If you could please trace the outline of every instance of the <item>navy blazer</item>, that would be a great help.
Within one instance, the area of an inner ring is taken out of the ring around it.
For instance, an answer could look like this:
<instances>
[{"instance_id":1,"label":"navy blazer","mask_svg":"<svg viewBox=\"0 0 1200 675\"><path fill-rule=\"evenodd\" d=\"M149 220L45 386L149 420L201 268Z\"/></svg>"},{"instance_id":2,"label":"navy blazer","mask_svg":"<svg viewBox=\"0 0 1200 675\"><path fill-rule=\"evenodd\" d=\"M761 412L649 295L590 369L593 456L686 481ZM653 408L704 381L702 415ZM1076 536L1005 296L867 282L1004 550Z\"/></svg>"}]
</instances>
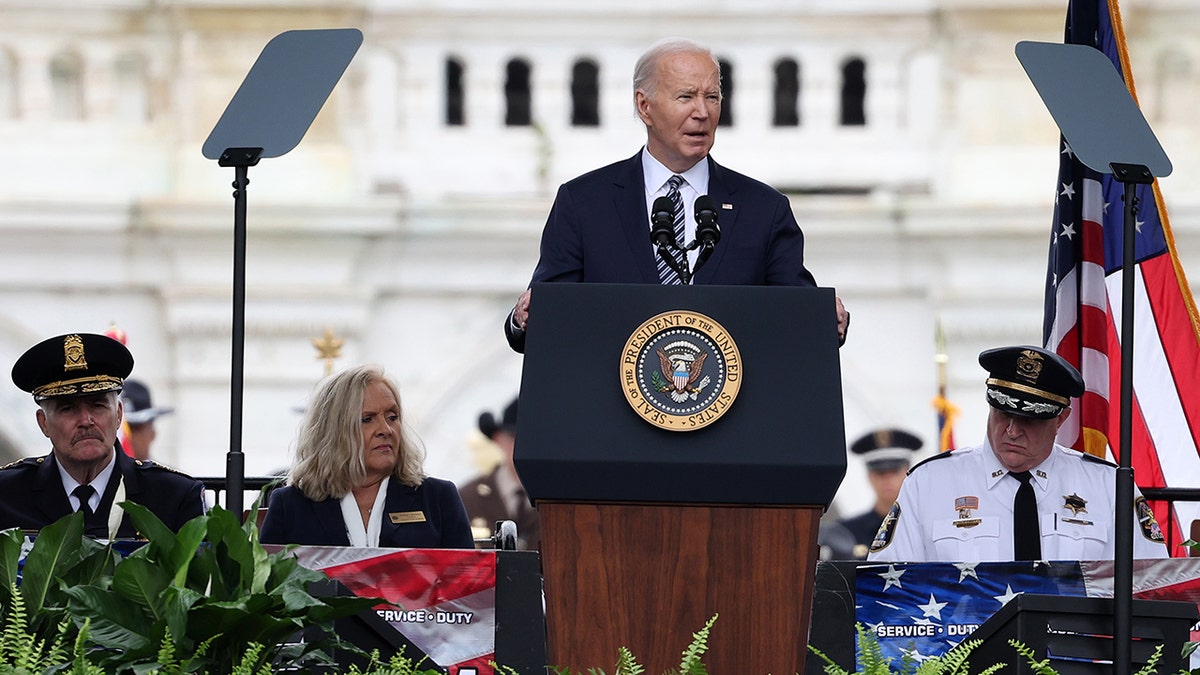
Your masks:
<instances>
[{"instance_id":1,"label":"navy blazer","mask_svg":"<svg viewBox=\"0 0 1200 675\"><path fill-rule=\"evenodd\" d=\"M539 260L530 282L661 283L657 270L657 260L651 239L640 150L634 157L590 172L560 186L542 234ZM709 158L709 195L717 205L721 237L707 263L694 273L693 284L816 286L814 278L803 264L804 238L786 196L766 184L726 168ZM512 349L523 352L525 332L513 329L511 312L504 327Z\"/></svg>"},{"instance_id":2,"label":"navy blazer","mask_svg":"<svg viewBox=\"0 0 1200 675\"><path fill-rule=\"evenodd\" d=\"M64 488L54 455L26 458L0 468L0 529L15 527L30 530L38 530L72 513L74 509ZM116 465L113 475L119 474L125 486L125 499L147 507L173 531L178 531L188 520L204 513L203 485L191 477L148 460L135 460L124 453L118 441L115 451ZM111 478L96 513L85 522L86 533L92 537L109 538L107 520L115 497L118 481ZM137 535L126 513L118 530L117 538L130 538Z\"/></svg>"},{"instance_id":3,"label":"navy blazer","mask_svg":"<svg viewBox=\"0 0 1200 675\"><path fill-rule=\"evenodd\" d=\"M449 481L427 477L419 487L405 486L393 477L388 483L383 512L372 517L382 517L379 547L400 548L474 548L474 542L465 509L454 484ZM310 499L294 486L285 486L271 492L267 511L260 533L261 543L333 546L349 546L339 498L330 498L320 501ZM413 522L414 514L421 514L421 521Z\"/></svg>"}]
</instances>

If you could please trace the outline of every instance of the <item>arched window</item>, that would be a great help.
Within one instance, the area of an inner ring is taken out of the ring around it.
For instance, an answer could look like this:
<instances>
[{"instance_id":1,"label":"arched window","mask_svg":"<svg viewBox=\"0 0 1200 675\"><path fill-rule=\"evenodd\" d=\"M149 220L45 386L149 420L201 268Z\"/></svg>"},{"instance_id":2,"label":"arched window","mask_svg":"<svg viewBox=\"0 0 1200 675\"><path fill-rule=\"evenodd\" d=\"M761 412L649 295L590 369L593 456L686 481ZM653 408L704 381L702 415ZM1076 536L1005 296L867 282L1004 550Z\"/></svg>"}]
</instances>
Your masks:
<instances>
[{"instance_id":1,"label":"arched window","mask_svg":"<svg viewBox=\"0 0 1200 675\"><path fill-rule=\"evenodd\" d=\"M116 119L124 122L141 124L149 118L149 102L147 70L144 57L136 53L126 53L118 57L115 64L116 95L115 106Z\"/></svg>"},{"instance_id":2,"label":"arched window","mask_svg":"<svg viewBox=\"0 0 1200 675\"><path fill-rule=\"evenodd\" d=\"M599 66L589 58L576 61L572 69L571 92L572 99L571 122L572 126L599 126Z\"/></svg>"},{"instance_id":3,"label":"arched window","mask_svg":"<svg viewBox=\"0 0 1200 675\"><path fill-rule=\"evenodd\" d=\"M52 58L49 65L52 102L52 113L55 119L74 120L83 119L82 63L78 55L63 51Z\"/></svg>"},{"instance_id":4,"label":"arched window","mask_svg":"<svg viewBox=\"0 0 1200 675\"><path fill-rule=\"evenodd\" d=\"M505 121L506 126L529 126L532 120L531 115L531 97L530 84L531 68L527 61L520 59L513 59L508 62L506 69L506 78L504 87L506 104Z\"/></svg>"},{"instance_id":5,"label":"arched window","mask_svg":"<svg viewBox=\"0 0 1200 675\"><path fill-rule=\"evenodd\" d=\"M844 126L861 126L866 124L865 105L866 84L865 71L865 62L860 58L855 57L848 60L843 64L842 71L841 104L840 124Z\"/></svg>"},{"instance_id":6,"label":"arched window","mask_svg":"<svg viewBox=\"0 0 1200 675\"><path fill-rule=\"evenodd\" d=\"M445 110L445 123L449 126L463 126L465 122L465 96L464 83L465 69L461 61L454 57L447 57L445 65L445 85L446 89Z\"/></svg>"},{"instance_id":7,"label":"arched window","mask_svg":"<svg viewBox=\"0 0 1200 675\"><path fill-rule=\"evenodd\" d=\"M0 119L15 119L18 115L18 66L16 58L9 49L0 48Z\"/></svg>"},{"instance_id":8,"label":"arched window","mask_svg":"<svg viewBox=\"0 0 1200 675\"><path fill-rule=\"evenodd\" d=\"M799 97L800 89L799 66L794 59L784 58L777 61L774 67L773 114L773 125L779 127L798 126L800 121L799 114Z\"/></svg>"},{"instance_id":9,"label":"arched window","mask_svg":"<svg viewBox=\"0 0 1200 675\"><path fill-rule=\"evenodd\" d=\"M734 121L733 113L734 76L732 64L726 60L720 59L718 62L720 69L721 81L721 85L723 96L721 115L718 122L718 126L733 126Z\"/></svg>"}]
</instances>

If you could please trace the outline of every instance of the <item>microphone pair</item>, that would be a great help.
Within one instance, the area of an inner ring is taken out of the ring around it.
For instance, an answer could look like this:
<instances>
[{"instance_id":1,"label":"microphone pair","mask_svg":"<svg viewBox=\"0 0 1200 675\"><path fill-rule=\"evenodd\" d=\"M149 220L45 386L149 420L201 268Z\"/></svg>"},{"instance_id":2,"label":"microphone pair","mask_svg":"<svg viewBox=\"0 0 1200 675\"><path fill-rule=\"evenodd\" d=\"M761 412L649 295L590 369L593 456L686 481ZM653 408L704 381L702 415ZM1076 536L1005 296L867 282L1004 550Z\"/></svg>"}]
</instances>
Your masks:
<instances>
[{"instance_id":1,"label":"microphone pair","mask_svg":"<svg viewBox=\"0 0 1200 675\"><path fill-rule=\"evenodd\" d=\"M715 201L709 195L702 195L696 199L694 207L694 216L696 223L696 239L685 247L675 239L674 222L674 205L670 198L665 196L658 198L653 202L651 216L651 240L659 248L665 247L690 251L700 246L711 247L720 241L720 231Z\"/></svg>"}]
</instances>

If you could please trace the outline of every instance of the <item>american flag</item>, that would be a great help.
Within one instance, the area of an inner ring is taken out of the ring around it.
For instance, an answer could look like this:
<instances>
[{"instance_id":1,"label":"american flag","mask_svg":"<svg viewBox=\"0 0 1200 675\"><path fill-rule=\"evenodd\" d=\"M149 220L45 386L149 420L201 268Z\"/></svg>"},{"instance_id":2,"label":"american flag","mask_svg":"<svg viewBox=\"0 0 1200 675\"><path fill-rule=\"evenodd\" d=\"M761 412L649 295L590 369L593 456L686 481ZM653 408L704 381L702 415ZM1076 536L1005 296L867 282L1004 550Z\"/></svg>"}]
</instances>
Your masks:
<instances>
[{"instance_id":1,"label":"american flag","mask_svg":"<svg viewBox=\"0 0 1200 675\"><path fill-rule=\"evenodd\" d=\"M1063 596L1112 598L1114 590L1114 563L1110 561L892 563L860 565L855 571L855 621L875 632L883 658L892 658L893 670L906 657L917 662L941 655L965 639L973 639L971 632L1021 593ZM1138 560L1134 567L1133 598L1200 603L1200 558Z\"/></svg>"},{"instance_id":2,"label":"american flag","mask_svg":"<svg viewBox=\"0 0 1200 675\"><path fill-rule=\"evenodd\" d=\"M1062 140L1053 229L1050 241L1044 321L1044 343L1080 369L1087 385L1084 396L1073 402L1073 413L1059 431L1058 442L1101 457L1119 457L1121 351L1119 337L1122 307L1123 185L1109 174L1098 174L1079 163L1068 145ZM1137 185L1133 424L1131 464L1139 487L1200 487L1200 424L1192 425L1189 420L1200 420L1200 333L1195 304L1178 259L1159 186ZM1068 6L1066 42L1094 46L1108 56L1137 100L1116 0L1072 0ZM1200 504L1180 502L1173 513L1166 503L1155 503L1155 517L1170 535L1169 548L1173 555L1184 555L1180 525L1200 516Z\"/></svg>"}]
</instances>

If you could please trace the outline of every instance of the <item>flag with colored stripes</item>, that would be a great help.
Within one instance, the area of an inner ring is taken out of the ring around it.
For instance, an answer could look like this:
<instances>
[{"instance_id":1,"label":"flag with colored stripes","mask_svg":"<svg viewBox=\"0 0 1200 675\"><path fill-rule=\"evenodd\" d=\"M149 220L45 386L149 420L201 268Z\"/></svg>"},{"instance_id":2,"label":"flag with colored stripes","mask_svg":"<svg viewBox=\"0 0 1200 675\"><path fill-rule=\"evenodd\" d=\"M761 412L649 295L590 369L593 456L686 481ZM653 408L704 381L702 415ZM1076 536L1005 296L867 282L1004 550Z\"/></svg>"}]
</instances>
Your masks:
<instances>
[{"instance_id":1,"label":"flag with colored stripes","mask_svg":"<svg viewBox=\"0 0 1200 675\"><path fill-rule=\"evenodd\" d=\"M394 606L377 608L377 614L437 665L456 675L490 675L494 674L496 615L496 553L492 551L437 549L395 549L301 546L292 551L302 566L320 571L343 584L357 595L384 598Z\"/></svg>"},{"instance_id":2,"label":"flag with colored stripes","mask_svg":"<svg viewBox=\"0 0 1200 675\"><path fill-rule=\"evenodd\" d=\"M1059 431L1058 442L1101 457L1119 458L1121 348L1119 330L1121 324L1124 203L1124 186L1109 174L1098 174L1078 162L1069 146L1062 140L1054 219L1049 252L1044 321L1044 343L1080 369L1087 385L1084 395L1073 403L1073 413ZM1200 484L1200 445L1190 420L1200 420L1200 336L1195 305L1177 255L1158 183L1137 187L1134 364L1131 464L1139 487L1194 487ZM1068 8L1066 42L1093 46L1107 55L1137 100L1116 0L1071 0ZM1180 502L1173 513L1166 503L1155 504L1155 516L1171 538L1168 545L1172 555L1186 555L1178 544L1186 538L1186 525L1200 516L1200 504Z\"/></svg>"}]
</instances>

